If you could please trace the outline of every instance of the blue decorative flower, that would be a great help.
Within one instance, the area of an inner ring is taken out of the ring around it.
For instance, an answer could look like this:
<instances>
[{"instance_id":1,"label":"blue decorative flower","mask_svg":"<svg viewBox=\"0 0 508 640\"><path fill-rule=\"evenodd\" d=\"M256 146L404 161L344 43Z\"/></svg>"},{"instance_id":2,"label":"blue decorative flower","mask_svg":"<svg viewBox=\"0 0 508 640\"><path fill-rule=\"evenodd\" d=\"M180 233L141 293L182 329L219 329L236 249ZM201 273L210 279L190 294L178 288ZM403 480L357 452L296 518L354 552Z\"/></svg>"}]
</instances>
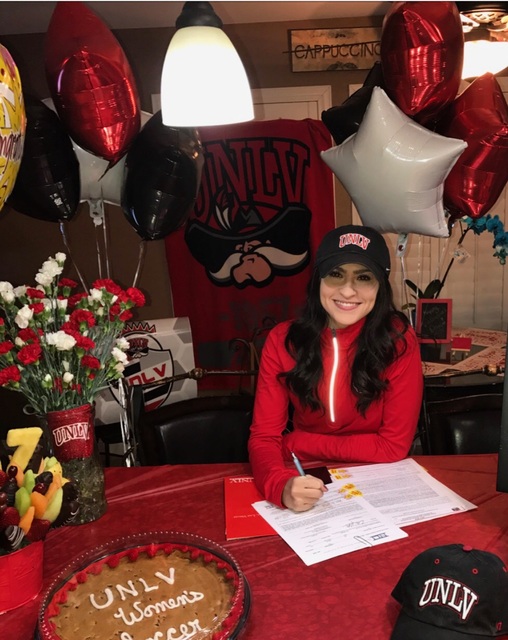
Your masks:
<instances>
[{"instance_id":1,"label":"blue decorative flower","mask_svg":"<svg viewBox=\"0 0 508 640\"><path fill-rule=\"evenodd\" d=\"M498 258L501 265L505 265L508 254L508 233L505 231L504 226L498 215L491 216L490 213L480 218L474 219L467 217L462 218L467 225L469 231L470 228L476 235L480 235L483 231L487 230L492 233L494 237L493 246L494 252L493 256Z\"/></svg>"}]
</instances>

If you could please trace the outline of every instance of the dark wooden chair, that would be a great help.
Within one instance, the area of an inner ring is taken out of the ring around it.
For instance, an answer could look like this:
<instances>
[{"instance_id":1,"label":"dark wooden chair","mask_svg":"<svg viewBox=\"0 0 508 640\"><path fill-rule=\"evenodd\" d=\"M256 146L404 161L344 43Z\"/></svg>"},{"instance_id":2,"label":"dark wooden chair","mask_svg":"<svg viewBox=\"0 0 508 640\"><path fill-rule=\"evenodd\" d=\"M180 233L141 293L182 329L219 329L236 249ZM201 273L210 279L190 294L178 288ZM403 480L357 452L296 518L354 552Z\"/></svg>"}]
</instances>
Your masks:
<instances>
[{"instance_id":1,"label":"dark wooden chair","mask_svg":"<svg viewBox=\"0 0 508 640\"><path fill-rule=\"evenodd\" d=\"M432 455L439 454L455 454L498 453L500 444L502 401L503 397L502 393L488 393L461 396L446 400L424 401L422 406L421 427L420 435L423 453Z\"/></svg>"},{"instance_id":2,"label":"dark wooden chair","mask_svg":"<svg viewBox=\"0 0 508 640\"><path fill-rule=\"evenodd\" d=\"M217 463L248 461L248 442L252 420L254 396L250 394L203 396L169 404L156 410L145 413L142 409L134 426L138 447L138 457L142 465Z\"/></svg>"},{"instance_id":3,"label":"dark wooden chair","mask_svg":"<svg viewBox=\"0 0 508 640\"><path fill-rule=\"evenodd\" d=\"M110 445L123 443L122 431L119 423L108 425L96 425L96 437L104 451L105 465L109 465L113 456L126 465L127 458L135 464L149 465L248 461L247 444L254 402L254 385L258 370L209 370L197 368L154 383L126 386L128 413L128 448L125 454L111 453ZM143 391L162 383L189 378L199 380L206 376L233 376L240 380L237 393L209 396L200 396L169 404L145 413ZM249 391L242 390L242 379L248 376L251 381Z\"/></svg>"}]
</instances>

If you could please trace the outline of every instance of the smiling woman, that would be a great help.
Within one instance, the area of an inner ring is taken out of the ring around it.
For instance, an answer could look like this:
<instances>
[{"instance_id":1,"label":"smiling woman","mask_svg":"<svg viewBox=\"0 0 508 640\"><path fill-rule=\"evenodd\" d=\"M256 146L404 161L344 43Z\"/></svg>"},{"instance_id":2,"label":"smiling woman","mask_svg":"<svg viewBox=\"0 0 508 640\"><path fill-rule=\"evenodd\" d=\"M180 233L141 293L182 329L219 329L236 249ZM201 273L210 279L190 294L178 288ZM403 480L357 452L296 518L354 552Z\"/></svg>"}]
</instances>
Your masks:
<instances>
[{"instance_id":1,"label":"smiling woman","mask_svg":"<svg viewBox=\"0 0 508 640\"><path fill-rule=\"evenodd\" d=\"M317 251L314 270L308 286L307 303L300 318L277 325L268 336L262 353L249 446L250 459L256 484L266 500L301 512L311 508L321 497L326 488L321 480L311 475L301 476L287 466L293 453L302 461L318 460L384 462L400 460L407 455L415 433L421 404L423 376L417 339L405 316L395 309L389 280L390 256L385 240L376 230L364 226L346 225L326 234ZM290 406L292 411L293 431L285 432Z\"/></svg>"}]
</instances>

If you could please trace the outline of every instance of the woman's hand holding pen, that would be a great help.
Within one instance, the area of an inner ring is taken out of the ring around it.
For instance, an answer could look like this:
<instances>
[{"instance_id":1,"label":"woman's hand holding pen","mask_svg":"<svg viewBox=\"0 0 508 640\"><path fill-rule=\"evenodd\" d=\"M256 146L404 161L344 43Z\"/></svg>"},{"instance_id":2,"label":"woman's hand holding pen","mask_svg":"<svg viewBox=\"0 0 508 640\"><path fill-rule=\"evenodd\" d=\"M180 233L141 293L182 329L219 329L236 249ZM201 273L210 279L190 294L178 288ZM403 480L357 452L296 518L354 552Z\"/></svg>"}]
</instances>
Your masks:
<instances>
[{"instance_id":1,"label":"woman's hand holding pen","mask_svg":"<svg viewBox=\"0 0 508 640\"><path fill-rule=\"evenodd\" d=\"M282 496L282 503L288 508L294 511L306 511L313 507L327 489L322 480L309 475L297 476L290 479L285 485Z\"/></svg>"},{"instance_id":2,"label":"woman's hand holding pen","mask_svg":"<svg viewBox=\"0 0 508 640\"><path fill-rule=\"evenodd\" d=\"M292 457L296 468L300 476L291 478L285 485L282 496L282 503L288 508L294 511L305 511L310 509L321 497L327 489L322 480L306 474L300 462L295 454L291 452Z\"/></svg>"}]
</instances>

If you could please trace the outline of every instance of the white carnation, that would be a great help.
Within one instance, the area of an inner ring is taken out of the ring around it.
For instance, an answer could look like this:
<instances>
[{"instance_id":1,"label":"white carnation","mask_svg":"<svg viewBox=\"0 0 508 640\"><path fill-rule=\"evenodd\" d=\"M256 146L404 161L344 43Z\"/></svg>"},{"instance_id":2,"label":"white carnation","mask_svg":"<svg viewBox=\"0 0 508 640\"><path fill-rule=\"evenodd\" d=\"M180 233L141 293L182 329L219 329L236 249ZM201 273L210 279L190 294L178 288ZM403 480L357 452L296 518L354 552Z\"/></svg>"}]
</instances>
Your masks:
<instances>
[{"instance_id":1,"label":"white carnation","mask_svg":"<svg viewBox=\"0 0 508 640\"><path fill-rule=\"evenodd\" d=\"M13 290L15 296L19 298L24 296L25 295L27 290L27 286L23 285L16 287Z\"/></svg>"},{"instance_id":2,"label":"white carnation","mask_svg":"<svg viewBox=\"0 0 508 640\"><path fill-rule=\"evenodd\" d=\"M0 281L0 297L7 303L13 303L15 296L14 289L11 283L4 281Z\"/></svg>"},{"instance_id":3,"label":"white carnation","mask_svg":"<svg viewBox=\"0 0 508 640\"><path fill-rule=\"evenodd\" d=\"M19 328L23 329L28 327L29 323L33 316L33 310L26 305L24 305L18 312L14 320L14 321Z\"/></svg>"},{"instance_id":4,"label":"white carnation","mask_svg":"<svg viewBox=\"0 0 508 640\"><path fill-rule=\"evenodd\" d=\"M62 351L66 351L71 349L75 346L76 342L75 338L69 335L63 331L56 331L58 332L50 333L46 334L46 341L48 345L55 346L57 350Z\"/></svg>"},{"instance_id":5,"label":"white carnation","mask_svg":"<svg viewBox=\"0 0 508 640\"><path fill-rule=\"evenodd\" d=\"M130 347L130 343L129 342L126 338L122 337L121 337L116 340L116 343L117 347L123 351L127 351Z\"/></svg>"},{"instance_id":6,"label":"white carnation","mask_svg":"<svg viewBox=\"0 0 508 640\"><path fill-rule=\"evenodd\" d=\"M65 384L70 384L74 378L74 375L68 371L63 374L62 379Z\"/></svg>"},{"instance_id":7,"label":"white carnation","mask_svg":"<svg viewBox=\"0 0 508 640\"><path fill-rule=\"evenodd\" d=\"M125 364L128 362L128 357L126 353L120 349L116 347L114 347L111 353L114 359L118 362Z\"/></svg>"},{"instance_id":8,"label":"white carnation","mask_svg":"<svg viewBox=\"0 0 508 640\"><path fill-rule=\"evenodd\" d=\"M89 303L94 303L92 302L96 301L102 302L102 290L94 288L92 288L89 293L88 298Z\"/></svg>"},{"instance_id":9,"label":"white carnation","mask_svg":"<svg viewBox=\"0 0 508 640\"><path fill-rule=\"evenodd\" d=\"M52 276L46 273L40 272L38 272L35 277L35 280L44 287L51 285L53 278Z\"/></svg>"},{"instance_id":10,"label":"white carnation","mask_svg":"<svg viewBox=\"0 0 508 640\"><path fill-rule=\"evenodd\" d=\"M54 259L51 258L44 262L39 272L45 274L49 276L53 279L56 276L61 274L64 268Z\"/></svg>"}]
</instances>

